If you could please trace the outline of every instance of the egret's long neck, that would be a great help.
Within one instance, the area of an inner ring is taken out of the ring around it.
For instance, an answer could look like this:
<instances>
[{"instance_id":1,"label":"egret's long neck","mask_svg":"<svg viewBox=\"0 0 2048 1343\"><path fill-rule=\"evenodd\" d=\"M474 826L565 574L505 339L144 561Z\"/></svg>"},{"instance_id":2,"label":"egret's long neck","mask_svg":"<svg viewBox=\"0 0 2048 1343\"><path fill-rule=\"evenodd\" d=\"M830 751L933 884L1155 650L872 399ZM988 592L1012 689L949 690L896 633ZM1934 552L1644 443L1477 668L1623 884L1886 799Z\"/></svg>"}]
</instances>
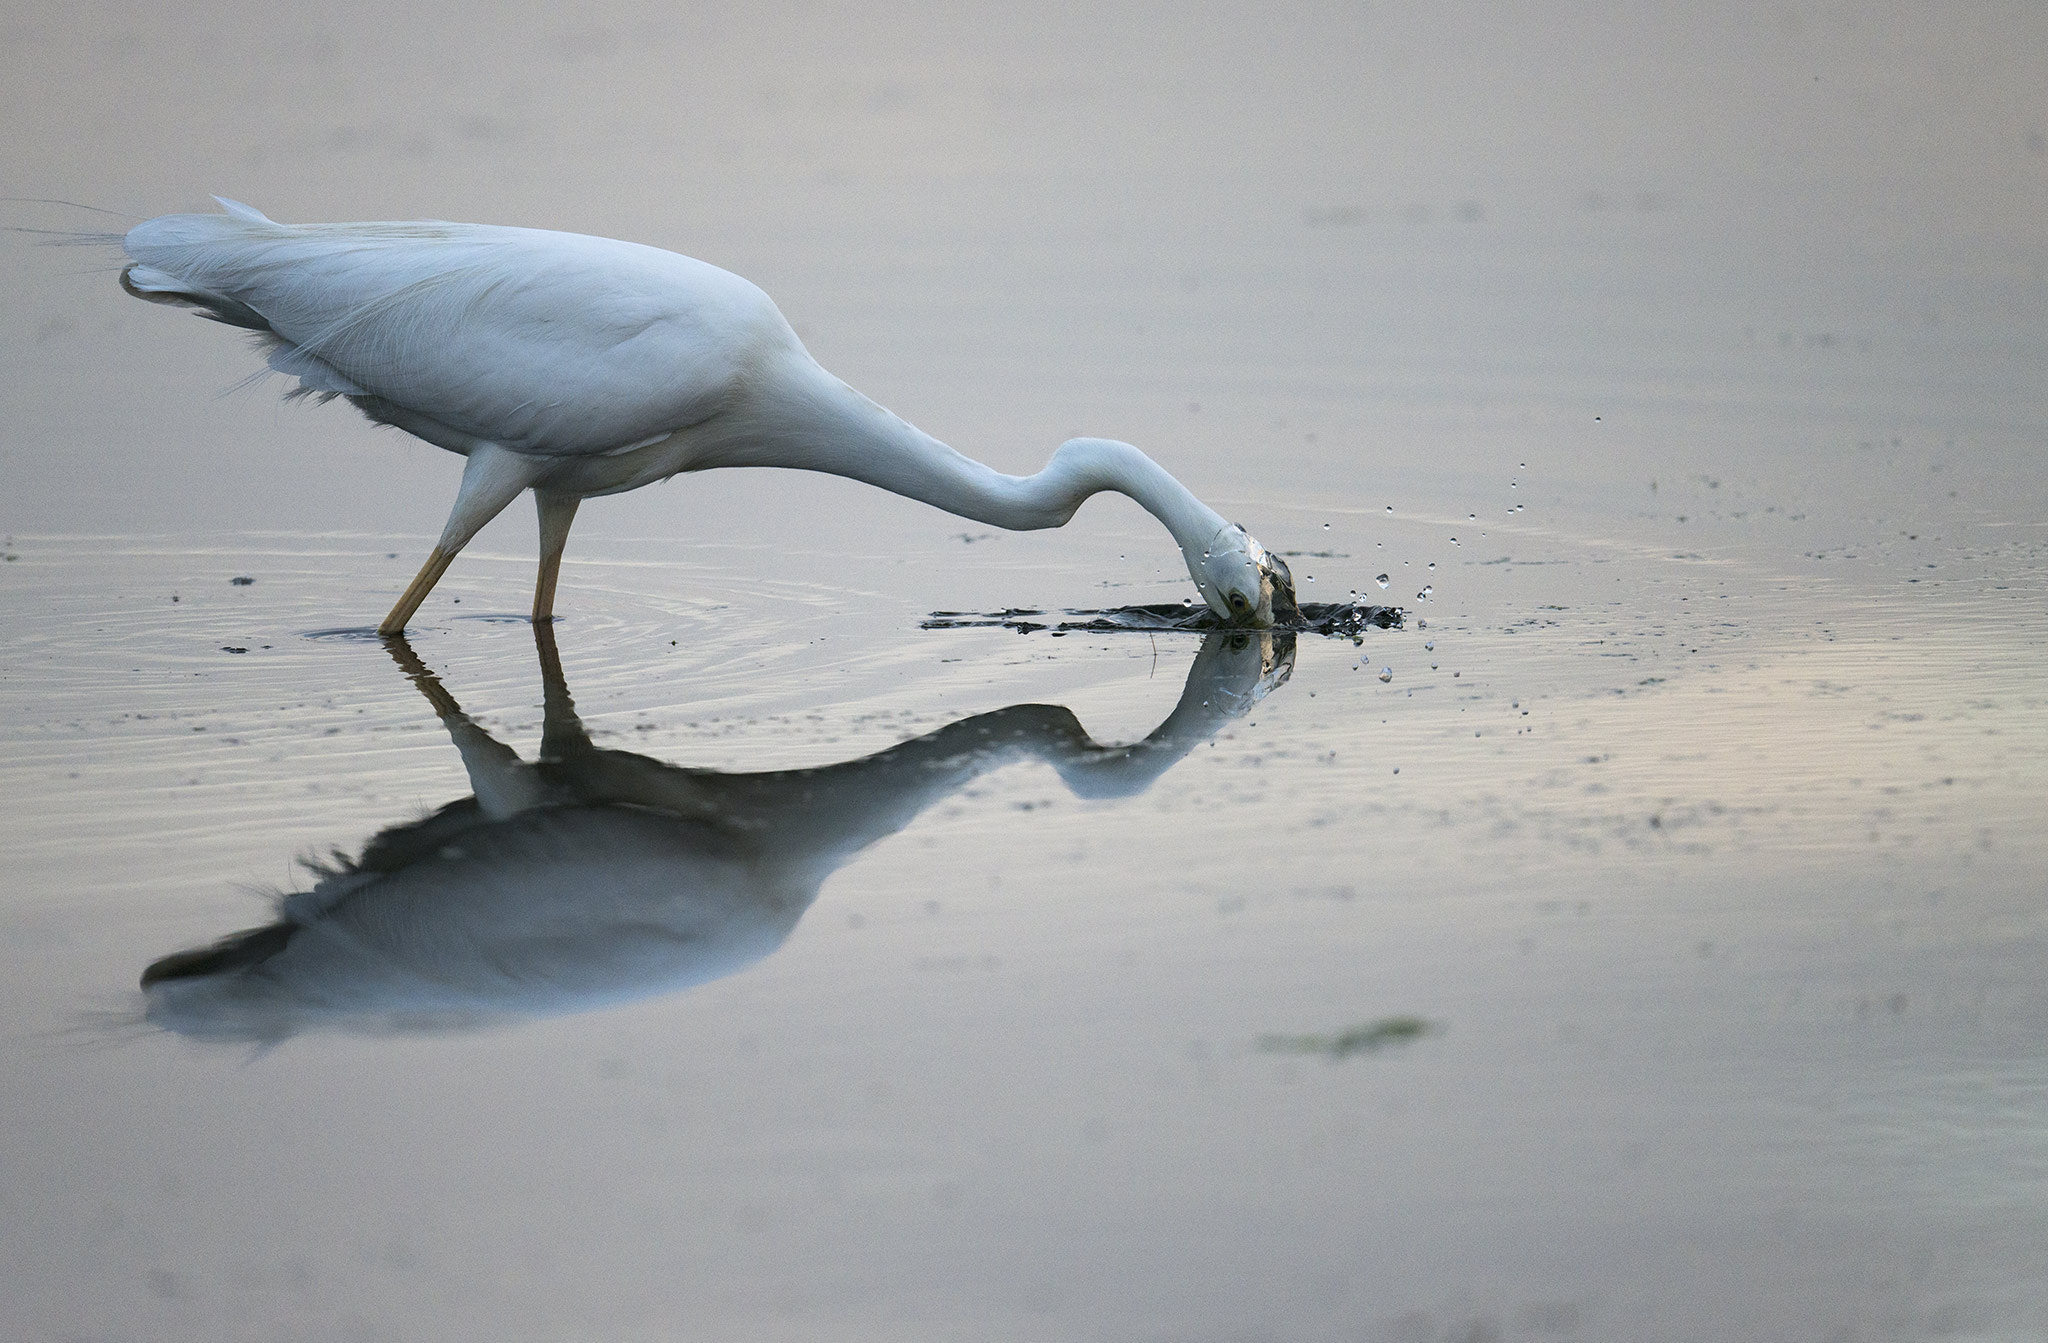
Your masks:
<instances>
[{"instance_id":1,"label":"egret's long neck","mask_svg":"<svg viewBox=\"0 0 2048 1343\"><path fill-rule=\"evenodd\" d=\"M1105 489L1126 494L1167 527L1192 567L1227 522L1133 445L1107 440L1077 439L1062 446L1044 469L1031 476L1009 476L971 459L918 430L805 359L776 381L774 392L746 425L753 447L737 441L704 465L773 465L815 470L859 480L973 520L1016 531L1062 526L1086 498Z\"/></svg>"}]
</instances>

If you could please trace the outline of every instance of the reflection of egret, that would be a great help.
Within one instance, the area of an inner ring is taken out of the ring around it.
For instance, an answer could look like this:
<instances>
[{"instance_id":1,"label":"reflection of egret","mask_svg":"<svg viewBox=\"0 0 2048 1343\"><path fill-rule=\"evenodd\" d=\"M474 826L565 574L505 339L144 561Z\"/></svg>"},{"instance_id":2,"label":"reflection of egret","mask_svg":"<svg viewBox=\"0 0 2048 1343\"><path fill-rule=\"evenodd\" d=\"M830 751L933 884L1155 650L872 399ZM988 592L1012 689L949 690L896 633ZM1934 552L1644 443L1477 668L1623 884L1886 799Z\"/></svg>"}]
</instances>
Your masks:
<instances>
[{"instance_id":1,"label":"reflection of egret","mask_svg":"<svg viewBox=\"0 0 2048 1343\"><path fill-rule=\"evenodd\" d=\"M625 491L688 471L727 466L791 467L851 477L984 523L1019 530L1061 526L1091 494L1108 489L1129 495L1168 527L1206 603L1222 617L1263 628L1287 617L1295 597L1286 567L1131 445L1094 438L1068 441L1036 476L1004 476L918 431L818 367L768 296L746 280L699 261L640 245L572 234L434 222L281 225L240 204L222 201L227 214L159 216L128 232L123 287L140 298L199 307L206 316L259 333L270 347L269 366L299 379L298 393L346 397L368 416L467 457L458 497L437 546L379 629L399 633L466 542L526 488L536 493L542 547L533 618L548 619L565 539L582 498Z\"/></svg>"},{"instance_id":2,"label":"reflection of egret","mask_svg":"<svg viewBox=\"0 0 2048 1343\"><path fill-rule=\"evenodd\" d=\"M226 1040L272 1040L318 1026L360 1030L436 1029L578 1010L675 990L732 973L778 948L834 870L986 771L1022 758L1048 762L1077 796L1105 799L1139 794L1189 751L1286 679L1292 667L1292 635L1220 631L1207 636L1173 712L1142 742L1114 748L1093 743L1069 709L1028 703L974 716L865 758L819 768L735 774L687 768L591 744L569 699L548 625L535 625L546 696L539 762L527 763L473 722L401 639L392 653L432 704L463 758L475 795L371 838L357 859L321 869L313 889L284 896L275 922L156 962L142 976L150 1020L184 1034Z\"/></svg>"}]
</instances>

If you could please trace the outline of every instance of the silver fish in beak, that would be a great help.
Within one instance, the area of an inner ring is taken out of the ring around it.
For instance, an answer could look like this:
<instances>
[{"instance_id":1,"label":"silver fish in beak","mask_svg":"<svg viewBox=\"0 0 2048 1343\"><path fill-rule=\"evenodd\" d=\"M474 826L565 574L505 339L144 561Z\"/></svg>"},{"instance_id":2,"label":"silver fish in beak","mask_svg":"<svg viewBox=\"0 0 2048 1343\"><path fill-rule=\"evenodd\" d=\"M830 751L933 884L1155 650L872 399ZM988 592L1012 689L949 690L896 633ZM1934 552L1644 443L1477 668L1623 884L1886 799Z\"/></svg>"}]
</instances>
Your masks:
<instances>
[{"instance_id":1,"label":"silver fish in beak","mask_svg":"<svg viewBox=\"0 0 2048 1343\"><path fill-rule=\"evenodd\" d=\"M1290 568L1281 557L1267 550L1238 523L1237 530L1242 534L1245 552L1258 572L1259 597L1254 615L1259 627L1298 628L1303 621Z\"/></svg>"},{"instance_id":2,"label":"silver fish in beak","mask_svg":"<svg viewBox=\"0 0 2048 1343\"><path fill-rule=\"evenodd\" d=\"M1284 561L1265 549L1240 524L1227 524L1209 541L1199 555L1188 554L1189 570L1210 610L1229 628L1301 628L1302 620L1291 573Z\"/></svg>"}]
</instances>

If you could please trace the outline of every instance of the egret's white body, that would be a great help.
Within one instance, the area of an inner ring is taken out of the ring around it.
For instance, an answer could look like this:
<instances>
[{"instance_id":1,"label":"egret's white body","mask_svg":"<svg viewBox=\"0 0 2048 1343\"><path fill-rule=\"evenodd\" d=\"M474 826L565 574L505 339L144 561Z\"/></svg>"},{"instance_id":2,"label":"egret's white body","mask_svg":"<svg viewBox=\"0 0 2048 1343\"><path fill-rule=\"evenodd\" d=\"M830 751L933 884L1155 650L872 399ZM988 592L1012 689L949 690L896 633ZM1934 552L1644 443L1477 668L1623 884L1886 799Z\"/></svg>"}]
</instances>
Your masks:
<instances>
[{"instance_id":1,"label":"egret's white body","mask_svg":"<svg viewBox=\"0 0 2048 1343\"><path fill-rule=\"evenodd\" d=\"M686 471L733 466L793 467L855 478L984 523L1017 530L1060 526L1095 491L1125 492L1168 527L1205 601L1224 618L1265 626L1294 604L1286 566L1200 501L1134 446L1103 439L1070 440L1036 476L1009 477L957 453L848 387L814 362L773 302L752 283L706 263L642 244L539 230L434 222L283 225L230 201L225 214L168 215L147 221L126 234L123 287L142 299L193 306L214 319L262 334L272 369L299 378L298 393L346 397L366 414L468 458L458 498L435 551L379 629L401 630L460 548L525 489L534 490L541 519L541 568L533 616L549 619L561 551L580 499L632 489Z\"/></svg>"}]
</instances>

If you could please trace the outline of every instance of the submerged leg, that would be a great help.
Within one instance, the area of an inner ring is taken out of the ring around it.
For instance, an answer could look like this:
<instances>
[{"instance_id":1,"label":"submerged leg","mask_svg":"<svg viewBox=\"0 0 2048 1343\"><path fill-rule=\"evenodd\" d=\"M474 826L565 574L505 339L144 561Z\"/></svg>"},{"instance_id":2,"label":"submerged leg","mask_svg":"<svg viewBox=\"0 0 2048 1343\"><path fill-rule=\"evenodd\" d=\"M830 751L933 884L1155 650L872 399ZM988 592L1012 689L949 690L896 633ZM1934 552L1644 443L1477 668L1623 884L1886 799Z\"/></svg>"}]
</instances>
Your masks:
<instances>
[{"instance_id":1,"label":"submerged leg","mask_svg":"<svg viewBox=\"0 0 2048 1343\"><path fill-rule=\"evenodd\" d=\"M548 461L487 444L475 448L469 453L457 498L440 539L406 591L378 627L380 635L400 634L457 554L486 523L548 470Z\"/></svg>"},{"instance_id":2,"label":"submerged leg","mask_svg":"<svg viewBox=\"0 0 2048 1343\"><path fill-rule=\"evenodd\" d=\"M552 609L561 559L568 533L580 501L580 496L561 494L536 488L535 497L539 520L540 544L539 566L531 619L537 625L553 620Z\"/></svg>"}]
</instances>

